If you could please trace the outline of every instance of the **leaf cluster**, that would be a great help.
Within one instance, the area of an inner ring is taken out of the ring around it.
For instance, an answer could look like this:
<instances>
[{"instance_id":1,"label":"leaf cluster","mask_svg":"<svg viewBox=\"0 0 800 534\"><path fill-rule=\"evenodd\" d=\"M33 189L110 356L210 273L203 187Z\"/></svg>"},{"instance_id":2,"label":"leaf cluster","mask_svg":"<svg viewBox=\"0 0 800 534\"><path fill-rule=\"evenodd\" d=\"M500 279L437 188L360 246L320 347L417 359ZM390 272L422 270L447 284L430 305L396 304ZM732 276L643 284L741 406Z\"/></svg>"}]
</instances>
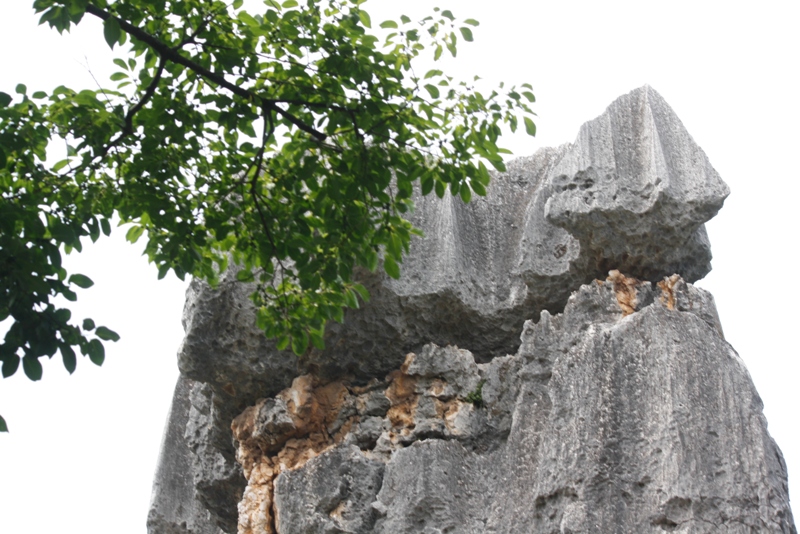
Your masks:
<instances>
[{"instance_id":1,"label":"leaf cluster","mask_svg":"<svg viewBox=\"0 0 800 534\"><path fill-rule=\"evenodd\" d=\"M35 0L34 7L43 22L63 33L89 15L103 20L105 42L123 55L115 59L114 88L76 91L62 86L48 94L17 86L17 96L0 93L0 318L14 321L0 349L4 377L14 373L20 361L29 378L42 376L38 358L60 352L68 369L75 369L74 346L99 364L103 357L101 340L116 340L116 334L92 323L72 324L70 311L52 306L54 297L76 298L71 286L86 287L92 282L83 275L69 274L61 267L61 251L81 250L81 239L109 235L113 216L129 227L126 236L131 243L146 238L145 253L163 278L171 270L181 279L190 274L214 284L233 260L239 280L254 283L259 326L282 347L301 355L312 346L322 349L325 324L370 298L366 289L355 281L356 268L382 269L396 279L415 230L407 219L416 182L423 194L454 195L468 203L474 194L485 195L491 168L504 170L499 138L503 123L515 130L520 121L533 136L530 86L503 88L484 94L436 69L417 76L412 65L424 53L456 55L459 40L472 41L477 20L458 21L450 11L437 9L420 22L407 17L381 22L378 38L361 0L267 0L258 14L242 9L242 0L227 3L216 0ZM52 165L45 165L47 145L55 141L66 146L67 158Z\"/></svg>"},{"instance_id":2,"label":"leaf cluster","mask_svg":"<svg viewBox=\"0 0 800 534\"><path fill-rule=\"evenodd\" d=\"M78 298L74 288L87 288L94 284L87 276L75 273L70 276L62 266L62 251L81 250L81 236L97 240L101 233L110 233L110 207L103 209L102 190L90 184L79 184L58 174L44 165L46 147L51 137L47 116L51 106L38 103L47 97L42 92L29 95L26 86L18 85L16 102L9 94L0 91L0 251L0 321L13 319L0 347L0 370L4 378L13 375L20 366L30 379L39 380L43 374L39 357L52 357L59 351L65 367L71 374L76 368L75 347L99 366L105 357L101 340L117 340L117 334L105 327L96 327L91 319L75 324L68 309L56 307L52 302L56 295L73 302ZM59 98L57 89L54 98Z\"/></svg>"}]
</instances>

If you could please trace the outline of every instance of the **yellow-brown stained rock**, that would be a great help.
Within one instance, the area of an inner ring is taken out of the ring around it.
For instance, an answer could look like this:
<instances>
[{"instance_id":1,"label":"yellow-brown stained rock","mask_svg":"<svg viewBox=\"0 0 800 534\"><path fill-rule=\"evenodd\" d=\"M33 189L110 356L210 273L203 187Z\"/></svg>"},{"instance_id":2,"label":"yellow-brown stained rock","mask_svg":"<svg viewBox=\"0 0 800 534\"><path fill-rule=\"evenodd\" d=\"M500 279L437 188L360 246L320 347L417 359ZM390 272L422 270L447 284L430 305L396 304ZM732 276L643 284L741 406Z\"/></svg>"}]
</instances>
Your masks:
<instances>
[{"instance_id":1,"label":"yellow-brown stained rock","mask_svg":"<svg viewBox=\"0 0 800 534\"><path fill-rule=\"evenodd\" d=\"M674 310L676 301L674 291L675 286L681 279L680 275L674 274L671 276L665 278L657 283L657 285L661 290L660 301L670 310Z\"/></svg>"},{"instance_id":2,"label":"yellow-brown stained rock","mask_svg":"<svg viewBox=\"0 0 800 534\"><path fill-rule=\"evenodd\" d=\"M287 411L294 424L290 432L281 436L269 436L269 443L279 444L279 449L267 445L263 439L255 437L257 419L267 400L263 399L253 406L247 408L234 420L231 426L235 439L239 442L237 458L243 468L248 484L239 507L239 534L274 534L278 513L273 504L274 480L282 471L300 468L310 460L341 443L360 419L358 415L350 416L333 436L327 431L338 418L343 407L350 397L368 394L377 382L363 388L348 388L341 380L321 385L315 376L303 375L295 379L290 387L275 396L285 403ZM408 375L408 370L416 355L412 353L407 355L405 363L387 377L389 383L384 393L391 405L386 415L393 427L388 439L395 444L410 435L415 426L415 418L420 396L417 377ZM434 379L426 394L433 397L437 414L449 428L454 428L456 418L465 404L457 399L442 400L437 397L444 393L448 385L444 379ZM357 399L356 404L364 405L363 399ZM331 514L341 513L334 510Z\"/></svg>"},{"instance_id":3,"label":"yellow-brown stained rock","mask_svg":"<svg viewBox=\"0 0 800 534\"><path fill-rule=\"evenodd\" d=\"M438 378L432 380L432 382L427 392L427 394L433 397L439 397L443 395L446 391L447 383L445 380Z\"/></svg>"},{"instance_id":4,"label":"yellow-brown stained rock","mask_svg":"<svg viewBox=\"0 0 800 534\"><path fill-rule=\"evenodd\" d=\"M348 395L348 391L341 381L334 382L315 388L315 378L309 375L304 375L295 379L291 387L279 393L278 397L285 401L296 428L292 437L299 437L320 431L336 419L344 401Z\"/></svg>"},{"instance_id":5,"label":"yellow-brown stained rock","mask_svg":"<svg viewBox=\"0 0 800 534\"><path fill-rule=\"evenodd\" d=\"M273 481L276 473L269 458L261 457L260 461L251 469L250 474L242 499L238 505L238 534L275 534L273 527L272 507L273 501Z\"/></svg>"},{"instance_id":6,"label":"yellow-brown stained rock","mask_svg":"<svg viewBox=\"0 0 800 534\"><path fill-rule=\"evenodd\" d=\"M325 427L335 420L348 393L346 387L339 381L315 388L315 379L307 374L295 379L291 387L277 394L286 404L290 415L295 424L291 435L275 437L275 442L282 443L282 448L271 457L263 451L268 450L254 435L257 416L267 400L262 399L255 406L247 407L233 422L231 426L234 437L239 443L237 458L248 481L243 497L238 506L239 517L238 534L274 534L273 501L274 479L282 470L299 468L311 459L334 446L352 426L352 421L348 421L334 438L329 435Z\"/></svg>"},{"instance_id":7,"label":"yellow-brown stained rock","mask_svg":"<svg viewBox=\"0 0 800 534\"><path fill-rule=\"evenodd\" d=\"M637 287L640 283L637 279L627 277L617 270L613 270L609 272L607 280L613 283L617 300L624 316L630 315L635 311L637 303Z\"/></svg>"},{"instance_id":8,"label":"yellow-brown stained rock","mask_svg":"<svg viewBox=\"0 0 800 534\"><path fill-rule=\"evenodd\" d=\"M419 398L416 392L417 379L406 374L408 367L413 360L414 354L408 354L406 361L400 369L392 372L389 376L390 384L385 393L390 402L390 407L387 413L390 422L393 428L413 428L415 425L415 416Z\"/></svg>"}]
</instances>

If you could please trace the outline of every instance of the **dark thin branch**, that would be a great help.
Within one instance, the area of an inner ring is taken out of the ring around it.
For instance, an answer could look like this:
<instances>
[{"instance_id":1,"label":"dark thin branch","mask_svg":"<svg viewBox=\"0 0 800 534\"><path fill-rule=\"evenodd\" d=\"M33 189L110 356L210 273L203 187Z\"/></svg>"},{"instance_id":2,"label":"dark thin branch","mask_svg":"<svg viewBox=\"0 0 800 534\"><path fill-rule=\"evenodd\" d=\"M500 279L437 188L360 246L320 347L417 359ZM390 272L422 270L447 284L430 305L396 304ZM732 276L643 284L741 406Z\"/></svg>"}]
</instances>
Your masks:
<instances>
[{"instance_id":1,"label":"dark thin branch","mask_svg":"<svg viewBox=\"0 0 800 534\"><path fill-rule=\"evenodd\" d=\"M125 118L125 131L129 134L133 132L132 120L135 114L142 109L153 96L166 66L166 61L162 56L154 77L150 84L148 86L143 96L136 105L129 110Z\"/></svg>"},{"instance_id":2,"label":"dark thin branch","mask_svg":"<svg viewBox=\"0 0 800 534\"><path fill-rule=\"evenodd\" d=\"M79 172L85 169L94 167L94 161L98 160L102 161L114 147L118 146L124 138L133 133L133 118L153 97L166 65L166 61L162 57L153 79L145 91L144 95L134 106L129 109L124 118L124 124L123 128L116 137L109 142L97 156L92 157L91 161L73 170L73 172Z\"/></svg>"},{"instance_id":3,"label":"dark thin branch","mask_svg":"<svg viewBox=\"0 0 800 534\"><path fill-rule=\"evenodd\" d=\"M264 232L274 251L278 250L259 200L260 195L257 187L263 164L263 159L267 144L274 134L276 127L273 120L272 114L272 110L265 105L262 109L262 117L264 121L264 127L262 135L262 143L253 165L248 169L247 174L255 165L255 171L250 183L254 205L258 214ZM287 270L279 257L275 254L274 256L281 270L281 278L285 276ZM283 294L284 300L284 316L288 313L285 293ZM273 275L272 282L272 287L277 291L275 287L275 278ZM270 300L280 300L280 295L275 299ZM265 204L264 207L269 210L269 206ZM265 290L262 295L266 296Z\"/></svg>"},{"instance_id":4,"label":"dark thin branch","mask_svg":"<svg viewBox=\"0 0 800 534\"><path fill-rule=\"evenodd\" d=\"M324 141L328 136L308 125L292 114L278 106L273 100L262 97L229 81L224 77L181 55L178 50L170 47L155 37L124 20L114 16L108 12L90 3L85 11L105 21L112 18L117 21L121 29L133 37L153 48L162 58L184 66L214 83L249 101L256 101L261 103L269 109L274 111L299 129L311 135L320 141Z\"/></svg>"},{"instance_id":5,"label":"dark thin branch","mask_svg":"<svg viewBox=\"0 0 800 534\"><path fill-rule=\"evenodd\" d=\"M133 134L133 117L151 100L154 95L161 78L166 65L166 60L162 57L153 79L146 89L144 94L137 104L128 110L124 119L125 123L123 129L116 138L109 143L100 156L102 160L114 146L118 145L121 140L127 136Z\"/></svg>"},{"instance_id":6,"label":"dark thin branch","mask_svg":"<svg viewBox=\"0 0 800 534\"><path fill-rule=\"evenodd\" d=\"M262 137L262 143L260 148L253 163L247 171L246 175L255 168L250 184L251 194L264 231L273 249L277 251L277 247L274 241L265 216L259 203L258 180L260 176L263 165L264 154L269 140L273 135L276 127L272 119L272 111L265 106L262 111L263 118L265 122ZM280 259L276 257L277 261L281 267L282 271L286 271Z\"/></svg>"}]
</instances>

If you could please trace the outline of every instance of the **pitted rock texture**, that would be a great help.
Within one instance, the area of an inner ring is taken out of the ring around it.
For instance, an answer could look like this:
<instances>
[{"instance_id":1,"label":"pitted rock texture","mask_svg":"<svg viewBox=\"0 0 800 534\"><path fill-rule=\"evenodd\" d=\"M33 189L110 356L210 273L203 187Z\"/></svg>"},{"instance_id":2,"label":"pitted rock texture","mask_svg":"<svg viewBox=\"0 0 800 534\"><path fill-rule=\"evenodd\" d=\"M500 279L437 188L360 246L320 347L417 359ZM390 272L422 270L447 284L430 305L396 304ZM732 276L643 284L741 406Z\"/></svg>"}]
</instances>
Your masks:
<instances>
[{"instance_id":1,"label":"pitted rock texture","mask_svg":"<svg viewBox=\"0 0 800 534\"><path fill-rule=\"evenodd\" d=\"M581 127L578 139L548 174L548 183L554 192L546 203L545 214L548 221L566 230L581 243L581 259L599 263L605 270L615 268L642 279L654 281L676 272L691 282L703 277L710 269L710 245L702 224L717 213L729 191L709 162L707 157L686 132L674 112L654 90L646 86L616 100L603 115Z\"/></svg>"},{"instance_id":2,"label":"pitted rock texture","mask_svg":"<svg viewBox=\"0 0 800 534\"><path fill-rule=\"evenodd\" d=\"M526 321L518 352L480 365L467 350L428 345L418 354L409 354L403 366L382 381L359 387L340 381L324 383L311 376L298 377L292 387L245 410L233 423L240 458L250 482L240 506L239 533L457 533L732 532L796 532L789 504L785 465L778 447L768 435L761 402L739 357L723 339L711 295L674 276L655 286L612 271L608 279L583 286L571 296L563 313L553 316L544 311L539 322Z\"/></svg>"},{"instance_id":3,"label":"pitted rock texture","mask_svg":"<svg viewBox=\"0 0 800 534\"><path fill-rule=\"evenodd\" d=\"M711 254L703 223L718 211L729 191L671 109L654 90L646 86L619 98L599 117L583 126L575 143L539 150L535 155L510 162L506 173L496 173L486 196L465 204L458 198L417 197L411 220L427 237L413 240L400 280L392 280L380 273L359 272L357 277L370 291L372 299L359 310L347 310L344 322L328 324L324 352L313 348L299 361L290 353L281 351L256 328L254 310L248 298L254 287L236 281L233 270L225 273L217 290L195 281L189 287L184 315L185 339L178 357L182 376L196 382L187 421L169 432L186 437L180 447L188 456L179 461L190 464L198 501L211 511L212 523L227 532L236 530L235 503L241 500L246 481L235 458L229 424L244 408L289 387L298 375L312 374L325 382L349 377L353 383L365 383L399 368L408 352L419 353L426 344L467 346L480 363L517 351L524 321L563 310L571 291L613 269L654 283L676 271L691 282L709 272Z\"/></svg>"}]
</instances>

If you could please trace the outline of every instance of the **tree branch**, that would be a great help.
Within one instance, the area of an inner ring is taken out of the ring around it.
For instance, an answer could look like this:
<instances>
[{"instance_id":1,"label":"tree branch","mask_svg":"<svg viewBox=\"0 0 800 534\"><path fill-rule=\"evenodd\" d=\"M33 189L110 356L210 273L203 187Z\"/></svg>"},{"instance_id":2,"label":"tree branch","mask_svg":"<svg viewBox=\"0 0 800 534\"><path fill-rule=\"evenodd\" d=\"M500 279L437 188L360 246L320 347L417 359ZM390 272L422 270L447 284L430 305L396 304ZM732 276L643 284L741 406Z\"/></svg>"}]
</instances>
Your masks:
<instances>
[{"instance_id":1,"label":"tree branch","mask_svg":"<svg viewBox=\"0 0 800 534\"><path fill-rule=\"evenodd\" d=\"M90 3L86 6L86 12L99 18L104 21L112 18L116 20L122 30L153 48L162 58L184 66L203 77L241 97L249 101L257 101L274 111L299 129L311 135L320 141L325 141L328 136L303 122L299 118L277 106L274 100L263 97L230 82L222 75L218 74L183 56L174 48L168 46L160 40L128 22L112 15L108 12Z\"/></svg>"}]
</instances>

